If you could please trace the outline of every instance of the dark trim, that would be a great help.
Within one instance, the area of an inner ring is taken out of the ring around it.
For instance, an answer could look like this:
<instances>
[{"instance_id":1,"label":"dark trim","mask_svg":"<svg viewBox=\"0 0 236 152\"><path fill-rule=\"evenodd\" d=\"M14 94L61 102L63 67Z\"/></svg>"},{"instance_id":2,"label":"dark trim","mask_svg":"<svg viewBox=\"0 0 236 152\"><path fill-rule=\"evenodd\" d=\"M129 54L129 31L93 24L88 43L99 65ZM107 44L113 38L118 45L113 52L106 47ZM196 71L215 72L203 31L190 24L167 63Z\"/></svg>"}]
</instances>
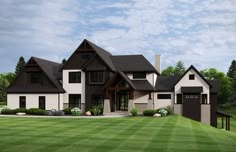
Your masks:
<instances>
[{"instance_id":1,"label":"dark trim","mask_svg":"<svg viewBox=\"0 0 236 152\"><path fill-rule=\"evenodd\" d=\"M192 65L185 71L185 72L178 80L174 85L174 87L177 83L178 85L178 83L187 73L189 71L192 69L206 82L209 86L211 88L212 88L211 84L207 81L197 69Z\"/></svg>"},{"instance_id":2,"label":"dark trim","mask_svg":"<svg viewBox=\"0 0 236 152\"><path fill-rule=\"evenodd\" d=\"M6 94L57 94L60 93L58 94L63 93L67 93L65 92L10 92Z\"/></svg>"},{"instance_id":3,"label":"dark trim","mask_svg":"<svg viewBox=\"0 0 236 152\"><path fill-rule=\"evenodd\" d=\"M181 92L184 93L199 93L203 92L203 87L199 86L195 86L197 87L181 87Z\"/></svg>"}]
</instances>

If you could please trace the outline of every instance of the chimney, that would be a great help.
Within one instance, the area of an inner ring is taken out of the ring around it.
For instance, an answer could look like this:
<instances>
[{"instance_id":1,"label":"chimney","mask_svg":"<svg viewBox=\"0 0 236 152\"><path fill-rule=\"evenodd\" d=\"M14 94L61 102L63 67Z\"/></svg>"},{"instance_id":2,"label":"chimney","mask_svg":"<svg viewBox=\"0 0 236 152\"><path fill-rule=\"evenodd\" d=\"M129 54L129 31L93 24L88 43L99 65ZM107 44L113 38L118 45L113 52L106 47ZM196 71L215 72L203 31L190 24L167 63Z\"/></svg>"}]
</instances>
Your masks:
<instances>
[{"instance_id":1,"label":"chimney","mask_svg":"<svg viewBox=\"0 0 236 152\"><path fill-rule=\"evenodd\" d=\"M161 73L160 60L160 55L158 54L156 55L155 56L155 67L158 72Z\"/></svg>"}]
</instances>

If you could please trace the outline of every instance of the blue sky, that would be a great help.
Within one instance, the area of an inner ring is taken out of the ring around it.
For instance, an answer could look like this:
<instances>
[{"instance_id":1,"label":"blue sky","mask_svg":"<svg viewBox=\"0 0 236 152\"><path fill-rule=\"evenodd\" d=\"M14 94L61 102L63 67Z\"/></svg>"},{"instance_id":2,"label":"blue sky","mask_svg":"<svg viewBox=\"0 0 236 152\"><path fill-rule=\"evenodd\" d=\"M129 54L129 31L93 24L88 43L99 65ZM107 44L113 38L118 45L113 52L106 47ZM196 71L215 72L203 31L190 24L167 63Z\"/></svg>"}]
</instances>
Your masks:
<instances>
[{"instance_id":1,"label":"blue sky","mask_svg":"<svg viewBox=\"0 0 236 152\"><path fill-rule=\"evenodd\" d=\"M232 60L236 58L236 0L129 0L89 0L19 0L0 0L0 54L1 58L0 63L1 67L0 72L5 72L14 71L19 56L24 56L27 61L31 56L35 56L58 62L65 58L69 57L81 42L85 38L104 48L115 55L122 54L143 54L149 61L153 63L155 54L161 54L161 65L162 69L170 65L175 65L178 60L182 60L187 68L191 63L199 69L203 69L212 67L220 70L226 72Z\"/></svg>"}]
</instances>

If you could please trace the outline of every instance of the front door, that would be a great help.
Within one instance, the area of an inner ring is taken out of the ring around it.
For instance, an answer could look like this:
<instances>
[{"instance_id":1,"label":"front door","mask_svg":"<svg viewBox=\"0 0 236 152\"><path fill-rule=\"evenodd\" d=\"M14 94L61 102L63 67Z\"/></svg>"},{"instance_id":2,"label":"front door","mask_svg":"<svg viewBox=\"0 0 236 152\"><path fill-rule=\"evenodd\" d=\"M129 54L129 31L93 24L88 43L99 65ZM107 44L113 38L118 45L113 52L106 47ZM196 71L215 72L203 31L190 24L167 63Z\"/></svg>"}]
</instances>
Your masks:
<instances>
[{"instance_id":1,"label":"front door","mask_svg":"<svg viewBox=\"0 0 236 152\"><path fill-rule=\"evenodd\" d=\"M200 98L200 94L184 94L183 99L183 116L190 118L197 121L201 121L201 111Z\"/></svg>"},{"instance_id":2,"label":"front door","mask_svg":"<svg viewBox=\"0 0 236 152\"><path fill-rule=\"evenodd\" d=\"M128 111L128 107L129 95L129 91L123 91L119 90L118 92L117 90L116 103L116 110L127 111Z\"/></svg>"}]
</instances>

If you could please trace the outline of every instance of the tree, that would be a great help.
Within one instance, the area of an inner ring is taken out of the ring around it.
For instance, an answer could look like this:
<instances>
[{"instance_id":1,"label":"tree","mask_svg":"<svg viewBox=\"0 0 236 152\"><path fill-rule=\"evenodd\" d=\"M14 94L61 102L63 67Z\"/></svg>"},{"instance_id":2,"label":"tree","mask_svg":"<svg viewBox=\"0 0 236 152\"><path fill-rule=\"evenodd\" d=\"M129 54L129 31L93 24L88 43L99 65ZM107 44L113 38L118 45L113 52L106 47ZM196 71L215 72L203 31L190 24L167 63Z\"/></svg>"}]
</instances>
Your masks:
<instances>
[{"instance_id":1,"label":"tree","mask_svg":"<svg viewBox=\"0 0 236 152\"><path fill-rule=\"evenodd\" d=\"M0 74L0 102L6 102L7 99L6 90L9 85L10 84L12 83L15 77L15 74L13 73L8 73L4 74Z\"/></svg>"},{"instance_id":2,"label":"tree","mask_svg":"<svg viewBox=\"0 0 236 152\"><path fill-rule=\"evenodd\" d=\"M164 76L170 76L175 74L174 71L175 71L175 67L171 66L168 66L167 68L163 70L161 74Z\"/></svg>"},{"instance_id":3,"label":"tree","mask_svg":"<svg viewBox=\"0 0 236 152\"><path fill-rule=\"evenodd\" d=\"M65 58L62 60L62 64L65 64L67 60Z\"/></svg>"},{"instance_id":4,"label":"tree","mask_svg":"<svg viewBox=\"0 0 236 152\"><path fill-rule=\"evenodd\" d=\"M176 75L180 75L184 74L185 70L186 70L183 62L182 61L178 61L175 68L174 73Z\"/></svg>"},{"instance_id":5,"label":"tree","mask_svg":"<svg viewBox=\"0 0 236 152\"><path fill-rule=\"evenodd\" d=\"M236 71L236 60L233 60L231 63L231 64L227 73L227 76L231 78L233 78L233 76Z\"/></svg>"},{"instance_id":6,"label":"tree","mask_svg":"<svg viewBox=\"0 0 236 152\"><path fill-rule=\"evenodd\" d=\"M15 69L15 75L17 75L24 69L25 63L24 57L21 56L18 61Z\"/></svg>"},{"instance_id":7,"label":"tree","mask_svg":"<svg viewBox=\"0 0 236 152\"><path fill-rule=\"evenodd\" d=\"M218 103L222 104L227 102L229 101L229 97L231 93L231 83L230 78L223 73L224 72L220 72L216 69L212 68L208 69L206 69L199 72L208 80L217 80L219 81L219 85L220 89L219 87Z\"/></svg>"},{"instance_id":8,"label":"tree","mask_svg":"<svg viewBox=\"0 0 236 152\"><path fill-rule=\"evenodd\" d=\"M232 81L231 86L231 94L229 100L230 102L236 104L236 70L233 75L233 79L232 77L231 81L232 79L231 83Z\"/></svg>"}]
</instances>

